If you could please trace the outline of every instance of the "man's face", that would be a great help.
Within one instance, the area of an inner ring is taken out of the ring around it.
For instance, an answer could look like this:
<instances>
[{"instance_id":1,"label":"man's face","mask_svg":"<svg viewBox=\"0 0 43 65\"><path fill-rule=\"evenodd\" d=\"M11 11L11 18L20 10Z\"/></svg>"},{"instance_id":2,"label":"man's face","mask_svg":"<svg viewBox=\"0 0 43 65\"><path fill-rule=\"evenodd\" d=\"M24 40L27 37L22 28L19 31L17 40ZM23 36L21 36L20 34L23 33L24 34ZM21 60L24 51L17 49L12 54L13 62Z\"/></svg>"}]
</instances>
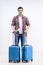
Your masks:
<instances>
[{"instance_id":1,"label":"man's face","mask_svg":"<svg viewBox=\"0 0 43 65\"><path fill-rule=\"evenodd\" d=\"M19 9L18 11L18 15L19 13L21 15L23 11L23 9Z\"/></svg>"}]
</instances>

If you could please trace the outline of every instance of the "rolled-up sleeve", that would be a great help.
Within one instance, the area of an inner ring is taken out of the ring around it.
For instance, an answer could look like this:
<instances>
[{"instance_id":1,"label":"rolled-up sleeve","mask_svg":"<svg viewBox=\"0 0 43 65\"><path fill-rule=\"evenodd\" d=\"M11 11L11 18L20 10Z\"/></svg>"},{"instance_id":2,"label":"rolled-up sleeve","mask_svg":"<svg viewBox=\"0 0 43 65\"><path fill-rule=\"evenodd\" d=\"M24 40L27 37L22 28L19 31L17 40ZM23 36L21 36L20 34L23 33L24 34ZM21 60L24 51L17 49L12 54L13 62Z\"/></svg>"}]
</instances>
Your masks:
<instances>
[{"instance_id":1,"label":"rolled-up sleeve","mask_svg":"<svg viewBox=\"0 0 43 65\"><path fill-rule=\"evenodd\" d=\"M26 25L29 26L30 26L30 23L27 17L26 20Z\"/></svg>"},{"instance_id":2,"label":"rolled-up sleeve","mask_svg":"<svg viewBox=\"0 0 43 65\"><path fill-rule=\"evenodd\" d=\"M11 26L14 26L15 24L15 15L12 20Z\"/></svg>"}]
</instances>

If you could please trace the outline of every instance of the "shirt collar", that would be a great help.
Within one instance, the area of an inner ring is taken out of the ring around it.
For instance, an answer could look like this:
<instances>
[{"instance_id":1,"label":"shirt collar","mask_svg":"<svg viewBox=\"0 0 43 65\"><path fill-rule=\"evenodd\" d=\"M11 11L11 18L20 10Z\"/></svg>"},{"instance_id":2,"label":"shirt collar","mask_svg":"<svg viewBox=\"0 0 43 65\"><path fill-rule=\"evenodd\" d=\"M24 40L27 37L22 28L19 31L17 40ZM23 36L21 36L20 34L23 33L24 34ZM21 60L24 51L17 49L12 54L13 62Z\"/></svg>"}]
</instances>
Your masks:
<instances>
[{"instance_id":1,"label":"shirt collar","mask_svg":"<svg viewBox=\"0 0 43 65\"><path fill-rule=\"evenodd\" d=\"M20 15L17 15L17 19L19 16ZM22 19L24 17L22 14Z\"/></svg>"}]
</instances>

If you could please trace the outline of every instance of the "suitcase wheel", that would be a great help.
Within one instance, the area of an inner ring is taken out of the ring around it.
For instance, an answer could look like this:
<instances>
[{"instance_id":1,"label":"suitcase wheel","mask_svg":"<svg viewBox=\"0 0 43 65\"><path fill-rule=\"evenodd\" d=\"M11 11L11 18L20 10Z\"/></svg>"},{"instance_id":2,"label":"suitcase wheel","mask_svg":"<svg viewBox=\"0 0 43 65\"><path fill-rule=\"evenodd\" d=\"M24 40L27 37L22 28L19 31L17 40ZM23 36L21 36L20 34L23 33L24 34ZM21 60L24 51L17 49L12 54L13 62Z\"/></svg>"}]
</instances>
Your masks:
<instances>
[{"instance_id":1,"label":"suitcase wheel","mask_svg":"<svg viewBox=\"0 0 43 65\"><path fill-rule=\"evenodd\" d=\"M18 64L20 61L21 60L17 60Z\"/></svg>"},{"instance_id":2,"label":"suitcase wheel","mask_svg":"<svg viewBox=\"0 0 43 65\"><path fill-rule=\"evenodd\" d=\"M31 63L33 60L34 59L31 59Z\"/></svg>"},{"instance_id":3,"label":"suitcase wheel","mask_svg":"<svg viewBox=\"0 0 43 65\"><path fill-rule=\"evenodd\" d=\"M10 59L9 62L12 62Z\"/></svg>"},{"instance_id":4,"label":"suitcase wheel","mask_svg":"<svg viewBox=\"0 0 43 65\"><path fill-rule=\"evenodd\" d=\"M22 60L22 62L26 62L27 64L28 60Z\"/></svg>"},{"instance_id":5,"label":"suitcase wheel","mask_svg":"<svg viewBox=\"0 0 43 65\"><path fill-rule=\"evenodd\" d=\"M25 62L28 62L28 60L25 60Z\"/></svg>"},{"instance_id":6,"label":"suitcase wheel","mask_svg":"<svg viewBox=\"0 0 43 65\"><path fill-rule=\"evenodd\" d=\"M23 63L23 60L22 61Z\"/></svg>"},{"instance_id":7,"label":"suitcase wheel","mask_svg":"<svg viewBox=\"0 0 43 65\"><path fill-rule=\"evenodd\" d=\"M19 63L20 61L21 60L13 61L9 60L9 64L10 62L17 63L15 62Z\"/></svg>"}]
</instances>

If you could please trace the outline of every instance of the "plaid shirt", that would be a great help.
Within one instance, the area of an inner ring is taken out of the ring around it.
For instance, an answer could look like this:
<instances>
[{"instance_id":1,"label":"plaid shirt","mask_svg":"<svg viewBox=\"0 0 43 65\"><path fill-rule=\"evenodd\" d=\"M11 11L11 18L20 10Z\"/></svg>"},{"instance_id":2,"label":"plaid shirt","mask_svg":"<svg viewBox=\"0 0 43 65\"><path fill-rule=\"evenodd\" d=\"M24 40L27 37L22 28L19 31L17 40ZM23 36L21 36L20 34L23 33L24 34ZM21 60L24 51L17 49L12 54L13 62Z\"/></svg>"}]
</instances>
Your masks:
<instances>
[{"instance_id":1,"label":"plaid shirt","mask_svg":"<svg viewBox=\"0 0 43 65\"><path fill-rule=\"evenodd\" d=\"M26 25L29 26L30 26L30 25L29 21L27 17L22 15L22 16L23 28L22 26L23 29L23 35L27 35L28 34L24 32L25 29L26 31ZM20 27L19 24L19 18L18 17L19 15L16 16L15 15L12 21L11 26L15 26L15 30L16 30Z\"/></svg>"}]
</instances>

